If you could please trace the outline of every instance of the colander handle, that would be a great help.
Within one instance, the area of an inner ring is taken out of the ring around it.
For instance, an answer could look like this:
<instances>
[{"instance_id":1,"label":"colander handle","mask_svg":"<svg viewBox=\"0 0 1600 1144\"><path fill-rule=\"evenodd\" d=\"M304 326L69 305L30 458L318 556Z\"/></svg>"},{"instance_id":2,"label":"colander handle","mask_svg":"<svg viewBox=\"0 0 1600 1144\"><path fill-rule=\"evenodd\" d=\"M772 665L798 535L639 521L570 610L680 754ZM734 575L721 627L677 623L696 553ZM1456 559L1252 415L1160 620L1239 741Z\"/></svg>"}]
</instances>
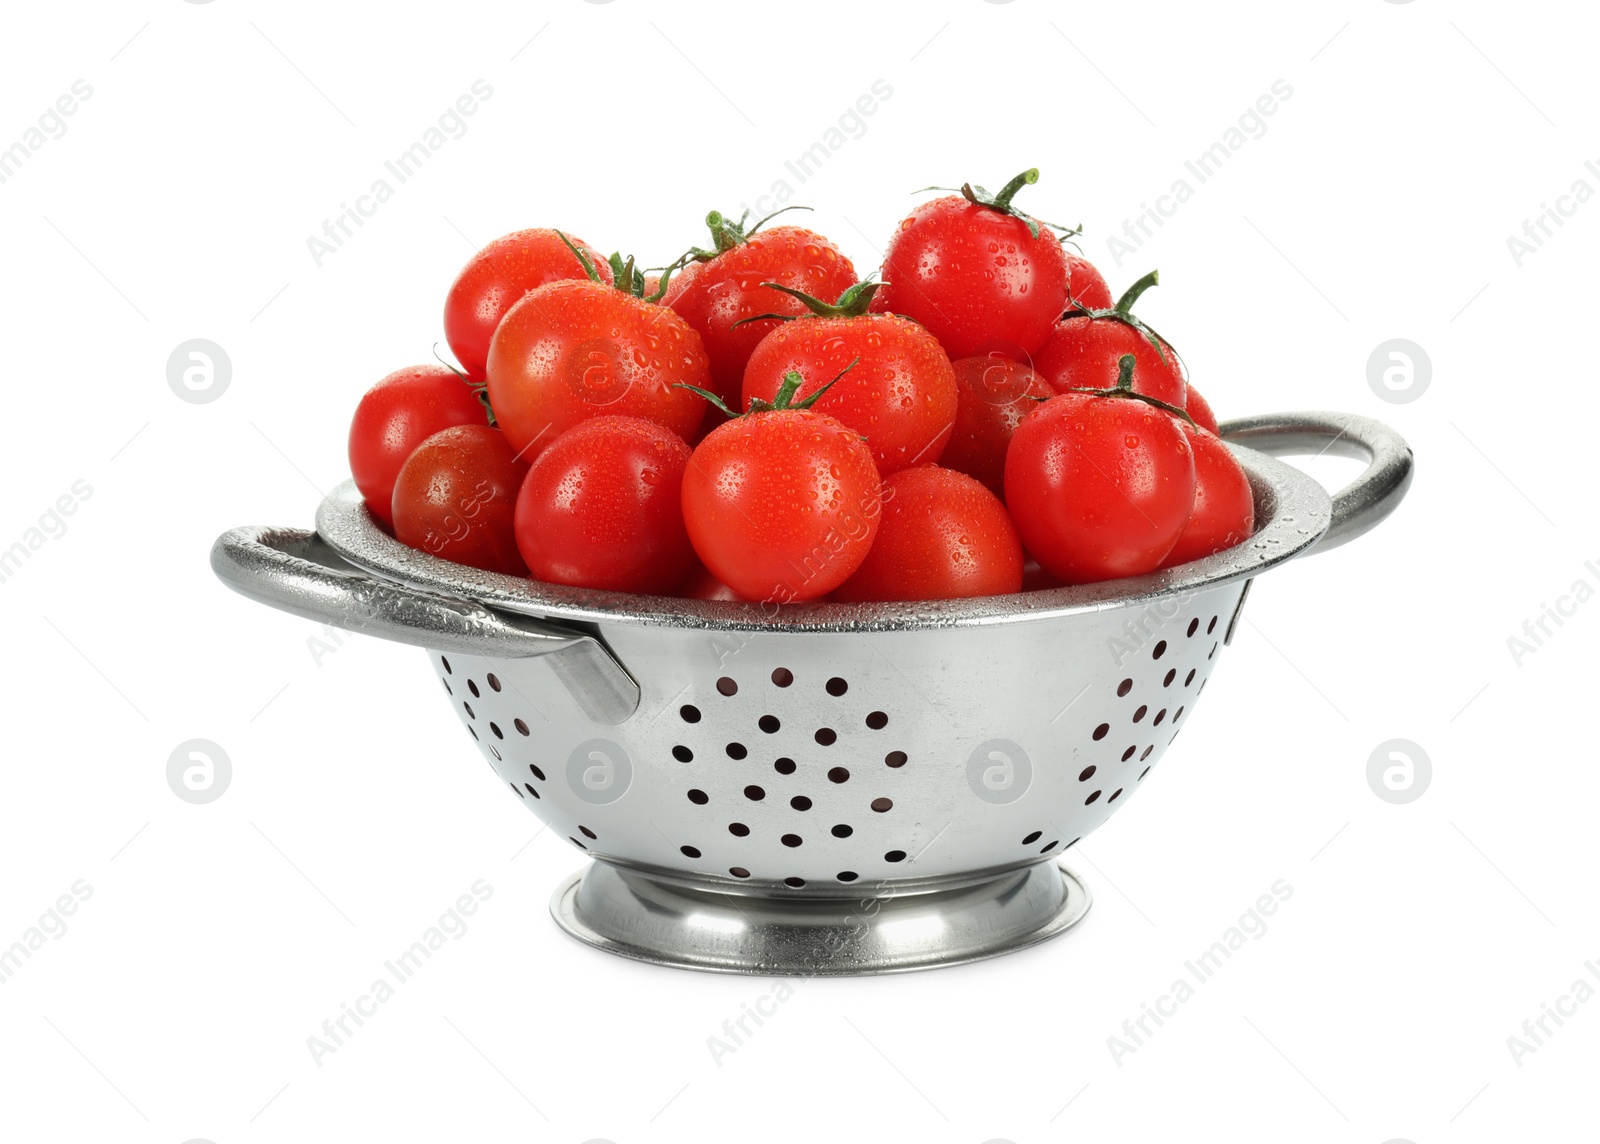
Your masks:
<instances>
[{"instance_id":1,"label":"colander handle","mask_svg":"<svg viewBox=\"0 0 1600 1144\"><path fill-rule=\"evenodd\" d=\"M1414 464L1412 452L1403 438L1382 422L1362 416L1329 412L1297 412L1255 416L1227 421L1220 426L1222 438L1270 455L1333 455L1350 457L1368 462L1367 470L1332 497L1332 521L1326 533L1310 551L1325 552L1356 538L1383 521L1400 504L1412 480Z\"/></svg>"},{"instance_id":2,"label":"colander handle","mask_svg":"<svg viewBox=\"0 0 1600 1144\"><path fill-rule=\"evenodd\" d=\"M615 726L630 717L640 704L640 687L604 646L591 635L543 621L491 611L475 603L417 590L371 576L347 564L313 531L255 526L232 529L216 539L210 561L218 578L239 593L280 610L351 631L445 652L503 658L545 657L585 712L596 721Z\"/></svg>"}]
</instances>

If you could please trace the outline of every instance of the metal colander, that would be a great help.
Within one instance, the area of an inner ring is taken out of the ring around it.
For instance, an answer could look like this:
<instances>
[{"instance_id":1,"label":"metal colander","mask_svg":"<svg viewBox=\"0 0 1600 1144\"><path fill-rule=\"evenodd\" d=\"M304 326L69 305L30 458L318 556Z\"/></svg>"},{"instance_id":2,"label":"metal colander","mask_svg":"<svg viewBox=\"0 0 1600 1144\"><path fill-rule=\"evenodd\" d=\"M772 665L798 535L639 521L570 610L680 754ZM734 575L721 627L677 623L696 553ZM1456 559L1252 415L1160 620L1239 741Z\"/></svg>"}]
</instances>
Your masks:
<instances>
[{"instance_id":1,"label":"metal colander","mask_svg":"<svg viewBox=\"0 0 1600 1144\"><path fill-rule=\"evenodd\" d=\"M1054 860L1124 806L1150 777L1195 707L1230 637L1253 578L1273 565L1350 540L1392 512L1411 480L1411 454L1397 434L1369 418L1299 413L1234 422L1223 427L1256 492L1257 534L1234 550L1151 576L996 598L925 603L762 607L569 589L465 568L404 547L377 527L348 482L321 504L316 531L240 528L220 536L211 555L216 574L242 594L312 619L424 647L451 705L506 788L594 862L558 889L551 910L566 931L602 949L662 964L748 973L873 973L955 964L1020 948L1064 931L1088 909L1088 892ZM1337 497L1265 452L1332 452L1367 459L1368 470Z\"/></svg>"}]
</instances>

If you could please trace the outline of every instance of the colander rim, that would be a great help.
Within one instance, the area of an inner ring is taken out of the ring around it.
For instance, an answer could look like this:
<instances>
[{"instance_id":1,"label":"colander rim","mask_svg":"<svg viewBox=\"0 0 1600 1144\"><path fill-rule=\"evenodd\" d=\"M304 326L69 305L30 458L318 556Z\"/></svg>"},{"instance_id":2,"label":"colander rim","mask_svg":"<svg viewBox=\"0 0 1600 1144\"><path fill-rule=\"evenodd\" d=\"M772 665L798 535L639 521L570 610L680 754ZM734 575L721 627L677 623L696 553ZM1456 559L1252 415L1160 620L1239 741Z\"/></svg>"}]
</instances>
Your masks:
<instances>
[{"instance_id":1,"label":"colander rim","mask_svg":"<svg viewBox=\"0 0 1600 1144\"><path fill-rule=\"evenodd\" d=\"M368 511L352 480L345 480L324 498L315 514L318 533L339 556L364 572L428 592L469 601L501 611L568 624L668 626L716 631L881 632L975 626L1051 619L1185 596L1254 576L1304 553L1320 539L1331 523L1332 503L1328 492L1311 476L1268 455L1230 442L1229 446L1244 469L1254 492L1257 528L1251 539L1230 549L1176 568L1134 577L1003 596L956 600L865 604L803 603L775 605L638 595L557 585L471 568L409 548L382 529Z\"/></svg>"}]
</instances>

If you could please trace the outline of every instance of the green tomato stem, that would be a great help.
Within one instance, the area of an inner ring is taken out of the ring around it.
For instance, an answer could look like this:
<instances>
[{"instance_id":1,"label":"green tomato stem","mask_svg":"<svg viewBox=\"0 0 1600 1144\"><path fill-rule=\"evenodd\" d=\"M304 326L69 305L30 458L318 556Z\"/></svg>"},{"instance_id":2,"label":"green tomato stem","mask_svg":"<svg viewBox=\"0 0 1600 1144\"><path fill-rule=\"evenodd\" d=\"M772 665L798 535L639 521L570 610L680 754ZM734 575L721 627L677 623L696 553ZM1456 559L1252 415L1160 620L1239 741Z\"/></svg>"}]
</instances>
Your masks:
<instances>
[{"instance_id":1,"label":"green tomato stem","mask_svg":"<svg viewBox=\"0 0 1600 1144\"><path fill-rule=\"evenodd\" d=\"M1123 317L1130 315L1133 306L1142 294L1152 287L1159 284L1159 270L1152 270L1129 287L1115 305L1114 309L1117 314Z\"/></svg>"},{"instance_id":2,"label":"green tomato stem","mask_svg":"<svg viewBox=\"0 0 1600 1144\"><path fill-rule=\"evenodd\" d=\"M763 282L763 286L784 293L801 301L813 315L824 317L858 317L868 313L871 300L881 284L868 279L853 285L844 291L835 302L831 304L803 292L775 282ZM751 318L744 321L754 321L763 318L777 318L781 320L792 320L793 316L770 314Z\"/></svg>"},{"instance_id":3,"label":"green tomato stem","mask_svg":"<svg viewBox=\"0 0 1600 1144\"><path fill-rule=\"evenodd\" d=\"M742 415L735 412L716 394L688 383L677 383L676 387L690 390L708 401L731 419L763 413L793 410L808 410L847 373L859 363L859 355L849 363L831 380L816 391L797 402L792 399L804 383L803 376L797 371L787 371L772 401L759 398L752 399L749 409Z\"/></svg>"},{"instance_id":4,"label":"green tomato stem","mask_svg":"<svg viewBox=\"0 0 1600 1144\"><path fill-rule=\"evenodd\" d=\"M1118 367L1119 373L1116 390L1132 392L1132 381L1134 369L1136 362L1133 354L1123 354L1119 359Z\"/></svg>"},{"instance_id":5,"label":"green tomato stem","mask_svg":"<svg viewBox=\"0 0 1600 1144\"><path fill-rule=\"evenodd\" d=\"M1031 168L1012 179L994 196L989 205L999 210L1009 213L1011 209L1011 201L1023 186L1037 184L1039 177L1039 172L1037 168Z\"/></svg>"},{"instance_id":6,"label":"green tomato stem","mask_svg":"<svg viewBox=\"0 0 1600 1144\"><path fill-rule=\"evenodd\" d=\"M579 261L587 276L592 282L602 282L590 258L579 248L560 230L554 231L563 243Z\"/></svg>"},{"instance_id":7,"label":"green tomato stem","mask_svg":"<svg viewBox=\"0 0 1600 1144\"><path fill-rule=\"evenodd\" d=\"M1118 380L1114 387L1102 389L1077 387L1069 388L1066 392L1077 393L1102 398L1127 399L1136 400L1160 409L1187 422L1192 426L1196 424L1185 410L1159 399L1137 392L1132 388L1135 363L1134 354L1123 354L1118 360Z\"/></svg>"}]
</instances>

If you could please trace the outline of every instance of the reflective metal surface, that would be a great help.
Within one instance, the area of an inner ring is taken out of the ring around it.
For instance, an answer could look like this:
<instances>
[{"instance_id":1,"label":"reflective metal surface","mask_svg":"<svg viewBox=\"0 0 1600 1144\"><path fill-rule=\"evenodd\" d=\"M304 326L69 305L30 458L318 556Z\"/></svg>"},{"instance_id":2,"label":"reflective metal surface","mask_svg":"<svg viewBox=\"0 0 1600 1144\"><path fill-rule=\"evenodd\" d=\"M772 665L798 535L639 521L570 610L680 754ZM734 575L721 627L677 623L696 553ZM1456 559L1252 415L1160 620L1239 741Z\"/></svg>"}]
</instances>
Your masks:
<instances>
[{"instance_id":1,"label":"reflective metal surface","mask_svg":"<svg viewBox=\"0 0 1600 1144\"><path fill-rule=\"evenodd\" d=\"M441 653L429 657L454 710L504 783L560 835L589 854L632 866L695 876L707 884L806 897L854 895L860 883L951 877L1054 857L1127 805L1190 717L1225 648L1222 641L1244 586L1237 581L1145 603L978 629L930 628L872 633L783 630L733 633L638 625L600 625L600 638L641 683L637 715L614 728L591 721L544 657L517 659Z\"/></svg>"},{"instance_id":2,"label":"reflective metal surface","mask_svg":"<svg viewBox=\"0 0 1600 1144\"><path fill-rule=\"evenodd\" d=\"M243 595L302 617L394 641L457 652L475 652L512 657L549 656L551 667L578 699L586 715L604 724L618 724L633 714L639 702L639 686L592 635L520 616L497 614L472 601L434 591L403 587L353 568L338 557L318 534L298 529L258 527L235 528L217 538L210 561L217 577Z\"/></svg>"},{"instance_id":3,"label":"reflective metal surface","mask_svg":"<svg viewBox=\"0 0 1600 1144\"><path fill-rule=\"evenodd\" d=\"M803 631L868 632L1000 625L1129 604L1248 578L1304 552L1318 541L1332 521L1328 494L1306 474L1256 451L1235 449L1256 490L1257 532L1248 542L1187 565L1142 576L1015 595L959 600L862 604L805 603L776 605L645 596L563 586L478 570L438 558L403 545L374 524L352 482L341 483L317 510L317 533L343 560L391 581L470 600L493 609L571 624L653 625L728 631Z\"/></svg>"},{"instance_id":4,"label":"reflective metal surface","mask_svg":"<svg viewBox=\"0 0 1600 1144\"><path fill-rule=\"evenodd\" d=\"M1037 864L986 879L914 892L889 884L874 890L865 887L853 898L792 900L718 893L660 880L598 860L560 886L551 900L551 914L568 934L607 952L667 967L767 975L826 976L882 974L961 964L1024 949L1060 934L1082 919L1090 905L1090 894L1073 872L1052 863Z\"/></svg>"},{"instance_id":5,"label":"reflective metal surface","mask_svg":"<svg viewBox=\"0 0 1600 1144\"><path fill-rule=\"evenodd\" d=\"M1410 449L1399 435L1377 420L1348 414L1298 413L1256 416L1229 421L1220 426L1222 434L1229 442L1273 455L1329 455L1351 457L1369 464L1359 478L1332 497L1332 523L1315 549L1326 552L1364 534L1387 517L1404 497L1414 474L1414 459Z\"/></svg>"},{"instance_id":6,"label":"reflective metal surface","mask_svg":"<svg viewBox=\"0 0 1600 1144\"><path fill-rule=\"evenodd\" d=\"M377 528L348 484L322 503L316 537L282 530L235 530L218 540L212 562L231 587L296 614L423 645L454 709L501 781L572 845L600 861L552 907L567 931L610 951L667 964L756 973L886 972L985 957L1059 932L1088 905L1064 891L1052 861L1133 798L1191 714L1227 642L1251 578L1332 538L1337 543L1385 516L1404 493L1411 466L1403 441L1375 421L1329 414L1296 414L1235 424L1272 449L1359 449L1370 469L1334 500L1305 474L1250 449L1234 447L1256 493L1257 534L1236 548L1167 572L1106 583L979 600L846 606L715 603L569 589L470 569L407 549ZM861 900L884 902L884 919L907 922L827 953ZM913 919L942 942L946 956L910 937Z\"/></svg>"}]
</instances>

